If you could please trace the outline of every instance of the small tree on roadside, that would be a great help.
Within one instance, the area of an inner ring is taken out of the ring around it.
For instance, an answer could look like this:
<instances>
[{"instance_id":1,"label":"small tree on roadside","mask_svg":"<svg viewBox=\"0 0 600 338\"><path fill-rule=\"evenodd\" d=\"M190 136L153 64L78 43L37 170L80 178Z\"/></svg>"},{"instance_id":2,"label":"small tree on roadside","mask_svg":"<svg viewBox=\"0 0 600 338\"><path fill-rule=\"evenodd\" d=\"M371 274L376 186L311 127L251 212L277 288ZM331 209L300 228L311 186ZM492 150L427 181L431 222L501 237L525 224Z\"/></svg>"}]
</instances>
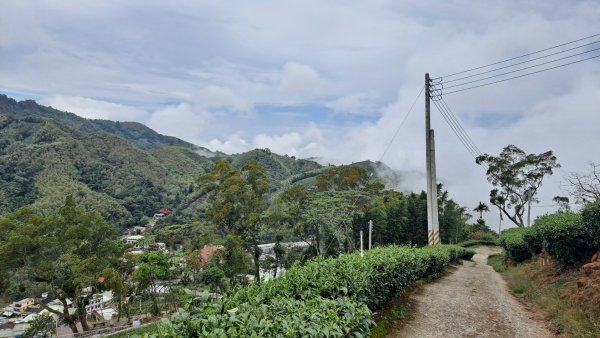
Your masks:
<instances>
[{"instance_id":1,"label":"small tree on roadside","mask_svg":"<svg viewBox=\"0 0 600 338\"><path fill-rule=\"evenodd\" d=\"M551 150L540 154L527 154L519 148L513 145L506 146L498 157L486 154L476 157L476 163L488 165L487 176L488 180L495 188L490 191L490 200L491 204L496 206L510 220L516 225L520 227L524 227L523 215L525 211L525 205L531 201L535 200L535 196L542 183L543 178L547 175L551 175L554 169L560 167Z\"/></svg>"}]
</instances>

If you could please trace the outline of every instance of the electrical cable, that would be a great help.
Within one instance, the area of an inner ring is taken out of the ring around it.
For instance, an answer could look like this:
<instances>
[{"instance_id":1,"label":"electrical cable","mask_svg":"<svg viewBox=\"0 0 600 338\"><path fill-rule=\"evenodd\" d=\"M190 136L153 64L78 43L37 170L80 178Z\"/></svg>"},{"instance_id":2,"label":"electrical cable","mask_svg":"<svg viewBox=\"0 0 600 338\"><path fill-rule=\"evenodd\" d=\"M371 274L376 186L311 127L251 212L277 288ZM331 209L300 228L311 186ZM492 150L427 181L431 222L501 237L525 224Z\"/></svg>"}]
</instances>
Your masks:
<instances>
[{"instance_id":1,"label":"electrical cable","mask_svg":"<svg viewBox=\"0 0 600 338\"><path fill-rule=\"evenodd\" d=\"M546 71L570 65L600 57L600 54L592 57L587 58L559 65L547 68L532 72L500 80L473 86L439 94L440 95L448 95L477 88L495 84L527 76L532 75Z\"/></svg>"},{"instance_id":2,"label":"electrical cable","mask_svg":"<svg viewBox=\"0 0 600 338\"><path fill-rule=\"evenodd\" d=\"M485 65L473 68L458 72L442 76L434 79L435 80L440 78L449 77L481 69L495 65L526 57L529 56L541 53L542 52L554 49L581 41L600 36L600 32L599 34L595 34L585 37L557 45L547 48L532 52L522 55L499 61Z\"/></svg>"},{"instance_id":3,"label":"electrical cable","mask_svg":"<svg viewBox=\"0 0 600 338\"><path fill-rule=\"evenodd\" d=\"M479 154L469 137L464 134L461 130L461 127L457 125L450 115L450 114L442 104L438 103L436 106L450 127L462 143L466 146L473 157L479 156Z\"/></svg>"},{"instance_id":4,"label":"electrical cable","mask_svg":"<svg viewBox=\"0 0 600 338\"><path fill-rule=\"evenodd\" d=\"M443 113L445 112L450 121L447 122L453 122L454 127L456 128L458 133L461 134L466 143L469 144L472 151L476 156L483 154L479 149L475 143L466 131L460 122L460 121L452 111L447 103L444 101L442 96L438 96L436 97L432 97L432 100L441 102L440 104L441 106L437 108L444 110L439 112ZM435 93L438 90L434 88L433 92Z\"/></svg>"},{"instance_id":5,"label":"electrical cable","mask_svg":"<svg viewBox=\"0 0 600 338\"><path fill-rule=\"evenodd\" d=\"M445 100L441 96L440 101L442 104L446 109L449 114L454 120L459 127L462 131L465 136L470 142L470 143L478 155L482 155L482 153L479 148L464 128L455 114L454 114L449 106Z\"/></svg>"},{"instance_id":6,"label":"electrical cable","mask_svg":"<svg viewBox=\"0 0 600 338\"><path fill-rule=\"evenodd\" d=\"M455 79L444 81L444 83L450 83L474 77L485 74L494 72L500 70L510 68L519 65L546 58L552 56L557 55L562 53L598 43L600 43L600 40L590 43L586 44L550 54L535 58L525 61L520 62L510 65L497 68L491 70L470 75ZM574 56L590 52L596 50L596 49L582 53L573 55ZM443 78L439 78L439 80L443 80Z\"/></svg>"},{"instance_id":7,"label":"electrical cable","mask_svg":"<svg viewBox=\"0 0 600 338\"><path fill-rule=\"evenodd\" d=\"M393 136L389 142L386 148L380 157L378 161L380 162L383 158L390 148L393 142L397 136L401 128L406 121L413 109L418 99L419 99L423 92L425 88L425 86L423 86L420 91L419 93L414 100L410 108L406 114L398 127L395 132Z\"/></svg>"},{"instance_id":8,"label":"electrical cable","mask_svg":"<svg viewBox=\"0 0 600 338\"><path fill-rule=\"evenodd\" d=\"M444 119L453 132L469 153L474 159L476 157L476 153L474 151L463 138L460 134L455 128L452 124L444 111L437 102L438 101L433 101L438 110L441 114Z\"/></svg>"},{"instance_id":9,"label":"electrical cable","mask_svg":"<svg viewBox=\"0 0 600 338\"><path fill-rule=\"evenodd\" d=\"M573 57L589 53L600 50L600 48L596 48L591 50L572 55L541 63L529 66L503 73L483 78L465 82L458 84L445 87L447 89L464 86L465 85L483 81L498 77L501 77L505 75L511 74L525 70L533 68L552 63L563 60Z\"/></svg>"}]
</instances>

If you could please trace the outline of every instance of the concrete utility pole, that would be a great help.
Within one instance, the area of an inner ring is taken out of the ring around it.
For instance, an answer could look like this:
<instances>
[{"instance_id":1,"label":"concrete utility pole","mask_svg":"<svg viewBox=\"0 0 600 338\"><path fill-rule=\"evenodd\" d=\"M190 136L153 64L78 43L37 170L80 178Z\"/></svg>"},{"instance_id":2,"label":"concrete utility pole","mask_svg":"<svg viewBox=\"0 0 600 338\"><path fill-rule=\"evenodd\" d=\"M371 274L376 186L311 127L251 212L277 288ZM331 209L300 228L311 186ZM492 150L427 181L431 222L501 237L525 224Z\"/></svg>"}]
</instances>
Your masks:
<instances>
[{"instance_id":1,"label":"concrete utility pole","mask_svg":"<svg viewBox=\"0 0 600 338\"><path fill-rule=\"evenodd\" d=\"M529 197L528 203L527 220L527 226L530 226L531 214L531 197Z\"/></svg>"},{"instance_id":2,"label":"concrete utility pole","mask_svg":"<svg viewBox=\"0 0 600 338\"><path fill-rule=\"evenodd\" d=\"M369 220L369 238L368 249L371 250L372 244L372 235L373 221L371 220Z\"/></svg>"},{"instance_id":3,"label":"concrete utility pole","mask_svg":"<svg viewBox=\"0 0 600 338\"><path fill-rule=\"evenodd\" d=\"M435 146L434 133L431 127L430 114L431 86L431 82L428 72L425 76L425 120L426 156L427 195L428 234L428 245L435 245L440 244L438 215L437 194L437 186L435 164Z\"/></svg>"},{"instance_id":4,"label":"concrete utility pole","mask_svg":"<svg viewBox=\"0 0 600 338\"><path fill-rule=\"evenodd\" d=\"M360 254L362 258L364 256L363 249L363 230L360 230Z\"/></svg>"}]
</instances>

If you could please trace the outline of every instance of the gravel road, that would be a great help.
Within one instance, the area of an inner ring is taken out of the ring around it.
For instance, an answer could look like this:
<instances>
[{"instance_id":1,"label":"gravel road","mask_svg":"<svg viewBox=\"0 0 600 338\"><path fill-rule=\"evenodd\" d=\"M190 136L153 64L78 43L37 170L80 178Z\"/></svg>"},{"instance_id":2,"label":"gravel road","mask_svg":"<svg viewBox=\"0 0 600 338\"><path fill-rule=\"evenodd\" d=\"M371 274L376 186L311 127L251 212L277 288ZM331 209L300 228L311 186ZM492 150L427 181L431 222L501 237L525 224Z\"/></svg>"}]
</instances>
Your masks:
<instances>
[{"instance_id":1,"label":"gravel road","mask_svg":"<svg viewBox=\"0 0 600 338\"><path fill-rule=\"evenodd\" d=\"M477 254L473 257L473 261L465 261L462 265L452 268L454 271L427 285L410 297L413 304L409 317L390 333L387 337L522 337L533 338L556 337L548 328L547 323L534 313L528 310L509 293L503 279L487 263L487 256L495 252L491 248L481 247L476 250Z\"/></svg>"}]
</instances>

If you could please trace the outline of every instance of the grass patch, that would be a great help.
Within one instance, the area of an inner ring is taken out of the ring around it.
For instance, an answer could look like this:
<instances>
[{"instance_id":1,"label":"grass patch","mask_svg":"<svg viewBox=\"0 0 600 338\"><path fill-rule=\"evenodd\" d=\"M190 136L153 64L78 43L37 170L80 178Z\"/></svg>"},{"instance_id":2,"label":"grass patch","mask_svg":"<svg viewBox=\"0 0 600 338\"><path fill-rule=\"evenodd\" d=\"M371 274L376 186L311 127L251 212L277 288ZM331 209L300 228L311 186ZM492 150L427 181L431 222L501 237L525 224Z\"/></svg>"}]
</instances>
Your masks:
<instances>
[{"instance_id":1,"label":"grass patch","mask_svg":"<svg viewBox=\"0 0 600 338\"><path fill-rule=\"evenodd\" d=\"M143 337L145 333L146 334L150 334L154 333L158 330L158 326L160 322L161 321L155 321L155 322L142 326L143 327L133 329L107 336L107 337L114 338L120 338L139 337Z\"/></svg>"},{"instance_id":2,"label":"grass patch","mask_svg":"<svg viewBox=\"0 0 600 338\"><path fill-rule=\"evenodd\" d=\"M381 338L386 337L389 332L399 320L402 320L406 315L408 311L405 303L400 303L396 304L393 304L390 308L386 309L379 320L377 320L376 325L372 329L370 335L371 338Z\"/></svg>"},{"instance_id":3,"label":"grass patch","mask_svg":"<svg viewBox=\"0 0 600 338\"><path fill-rule=\"evenodd\" d=\"M496 254L489 255L487 261L488 265L492 266L493 269L498 272L502 272L506 271L507 267L504 263L504 253L500 253Z\"/></svg>"},{"instance_id":4,"label":"grass patch","mask_svg":"<svg viewBox=\"0 0 600 338\"><path fill-rule=\"evenodd\" d=\"M556 333L571 337L600 337L600 308L596 311L590 309L590 305L584 297L576 297L583 290L578 288L576 281L582 274L574 270L566 271L557 265L542 266L537 262L527 262L514 266L505 266L503 254L491 255L488 259L488 264L501 274L507 282L508 287L513 291L515 295L539 310L542 315L554 324Z\"/></svg>"},{"instance_id":5,"label":"grass patch","mask_svg":"<svg viewBox=\"0 0 600 338\"><path fill-rule=\"evenodd\" d=\"M410 302L409 295L414 289L407 291L384 306L380 314L376 318L376 325L371 329L370 336L372 338L385 338L397 323L407 317L410 307ZM423 286L428 281L422 280L418 280L414 288Z\"/></svg>"}]
</instances>

